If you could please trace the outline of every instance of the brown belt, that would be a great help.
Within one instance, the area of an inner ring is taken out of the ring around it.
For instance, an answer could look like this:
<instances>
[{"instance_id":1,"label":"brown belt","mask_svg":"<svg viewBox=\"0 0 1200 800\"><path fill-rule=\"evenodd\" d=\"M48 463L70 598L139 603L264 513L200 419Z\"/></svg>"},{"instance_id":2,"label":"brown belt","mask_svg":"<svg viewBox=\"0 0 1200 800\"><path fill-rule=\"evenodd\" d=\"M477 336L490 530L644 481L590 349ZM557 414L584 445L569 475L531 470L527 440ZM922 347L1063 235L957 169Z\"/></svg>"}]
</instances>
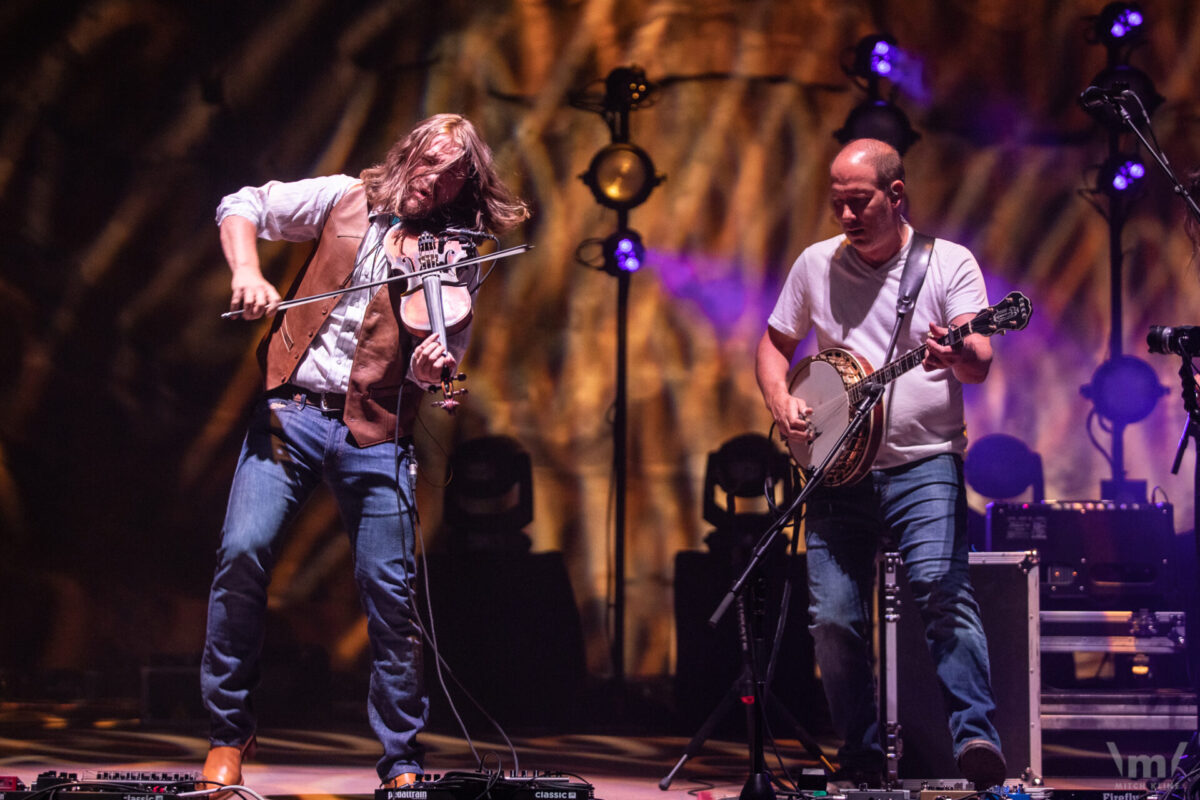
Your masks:
<instances>
[{"instance_id":1,"label":"brown belt","mask_svg":"<svg viewBox=\"0 0 1200 800\"><path fill-rule=\"evenodd\" d=\"M316 392L290 384L284 384L267 393L267 397L289 399L304 405L311 405L327 413L339 413L344 411L346 403L346 394L323 392Z\"/></svg>"}]
</instances>

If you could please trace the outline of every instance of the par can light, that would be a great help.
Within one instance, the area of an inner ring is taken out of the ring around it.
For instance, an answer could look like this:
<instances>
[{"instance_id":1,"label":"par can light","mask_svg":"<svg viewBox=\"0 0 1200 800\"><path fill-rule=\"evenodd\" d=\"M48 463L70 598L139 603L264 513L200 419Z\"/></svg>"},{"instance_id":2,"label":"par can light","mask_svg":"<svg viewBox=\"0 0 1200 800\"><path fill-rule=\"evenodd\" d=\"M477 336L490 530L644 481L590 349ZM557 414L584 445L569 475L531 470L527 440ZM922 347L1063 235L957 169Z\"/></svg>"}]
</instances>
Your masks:
<instances>
[{"instance_id":1,"label":"par can light","mask_svg":"<svg viewBox=\"0 0 1200 800\"><path fill-rule=\"evenodd\" d=\"M662 181L662 177L655 174L654 166L648 154L640 148L627 142L617 142L604 147L595 154L586 172L578 176L589 188L597 202L607 207L618 210L628 210L640 205L647 199L653 189Z\"/></svg>"}]
</instances>

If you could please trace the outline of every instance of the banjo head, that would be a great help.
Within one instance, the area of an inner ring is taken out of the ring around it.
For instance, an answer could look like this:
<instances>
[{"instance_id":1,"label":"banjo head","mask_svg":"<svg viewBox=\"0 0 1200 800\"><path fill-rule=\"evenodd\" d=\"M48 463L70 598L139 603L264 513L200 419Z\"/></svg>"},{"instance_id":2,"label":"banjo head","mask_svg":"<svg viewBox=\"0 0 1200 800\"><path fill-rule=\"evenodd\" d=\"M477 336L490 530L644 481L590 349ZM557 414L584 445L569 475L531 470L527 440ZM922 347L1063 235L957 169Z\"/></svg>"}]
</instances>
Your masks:
<instances>
[{"instance_id":1,"label":"banjo head","mask_svg":"<svg viewBox=\"0 0 1200 800\"><path fill-rule=\"evenodd\" d=\"M789 394L804 401L814 411L808 420L815 433L812 441L788 441L788 447L793 459L802 470L810 471L820 465L833 449L849 423L853 414L848 389L872 372L870 366L865 360L849 351L833 348L801 360L788 375ZM855 482L865 475L874 456L874 448L868 448L873 441L877 449L879 424L882 417L882 407L877 405L868 423L853 436L827 471L824 483L829 486L839 486Z\"/></svg>"}]
</instances>

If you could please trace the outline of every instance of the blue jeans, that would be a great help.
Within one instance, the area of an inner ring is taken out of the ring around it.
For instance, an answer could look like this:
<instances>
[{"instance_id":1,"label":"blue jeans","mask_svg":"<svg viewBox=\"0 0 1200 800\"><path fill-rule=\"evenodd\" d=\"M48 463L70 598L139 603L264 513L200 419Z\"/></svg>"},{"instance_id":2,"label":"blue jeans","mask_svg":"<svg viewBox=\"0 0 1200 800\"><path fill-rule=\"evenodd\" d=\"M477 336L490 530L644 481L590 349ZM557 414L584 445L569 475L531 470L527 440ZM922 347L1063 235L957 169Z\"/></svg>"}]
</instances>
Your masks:
<instances>
[{"instance_id":1,"label":"blue jeans","mask_svg":"<svg viewBox=\"0 0 1200 800\"><path fill-rule=\"evenodd\" d=\"M838 754L841 764L852 769L879 771L883 766L872 664L870 617L876 573L876 556L882 540L901 554L947 708L955 757L969 740L982 738L999 747L999 737L991 720L995 706L991 689L987 644L968 574L967 506L960 457L945 454L887 470L873 470L865 479L850 487L817 489L807 506L806 535L810 599L810 628L835 731L845 742Z\"/></svg>"},{"instance_id":2,"label":"blue jeans","mask_svg":"<svg viewBox=\"0 0 1200 800\"><path fill-rule=\"evenodd\" d=\"M268 581L280 549L282 532L322 479L331 487L350 538L354 575L367 618L372 660L368 699L369 721L385 752L376 767L382 781L404 772L421 772L418 734L428 717L428 701L423 684L421 640L414 621L410 578L414 575L414 460L410 445L386 443L366 448L355 447L339 415L323 413L317 406L291 400L262 397L254 409L234 477L209 602L206 644L201 667L201 689L211 720L212 745L240 745L254 734L256 725L249 694L258 681L258 662L263 643Z\"/></svg>"}]
</instances>

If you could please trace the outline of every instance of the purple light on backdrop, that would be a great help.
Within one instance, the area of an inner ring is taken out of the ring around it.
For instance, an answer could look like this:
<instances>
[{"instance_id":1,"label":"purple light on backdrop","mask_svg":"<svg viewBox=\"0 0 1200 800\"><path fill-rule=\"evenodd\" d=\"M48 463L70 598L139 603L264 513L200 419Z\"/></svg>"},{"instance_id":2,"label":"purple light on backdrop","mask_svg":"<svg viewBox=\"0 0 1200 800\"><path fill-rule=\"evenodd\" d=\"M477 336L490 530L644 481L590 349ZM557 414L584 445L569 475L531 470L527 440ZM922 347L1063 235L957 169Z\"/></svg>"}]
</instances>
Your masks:
<instances>
[{"instance_id":1,"label":"purple light on backdrop","mask_svg":"<svg viewBox=\"0 0 1200 800\"><path fill-rule=\"evenodd\" d=\"M736 264L724 263L702 255L692 254L671 254L654 252L653 256L654 274L658 275L665 292L677 299L691 303L711 324L719 336L728 337L741 320L749 314L754 326L765 329L767 317L774 305L779 286L760 287L747 285L745 274L739 270Z\"/></svg>"},{"instance_id":2,"label":"purple light on backdrop","mask_svg":"<svg viewBox=\"0 0 1200 800\"><path fill-rule=\"evenodd\" d=\"M899 47L884 42L880 42L887 50L886 54L873 55L872 59L873 67L881 77L885 77L901 89L910 98L920 106L927 107L932 103L932 94L930 89L925 85L923 63L909 52ZM879 67L874 66L876 58L878 58Z\"/></svg>"}]
</instances>

